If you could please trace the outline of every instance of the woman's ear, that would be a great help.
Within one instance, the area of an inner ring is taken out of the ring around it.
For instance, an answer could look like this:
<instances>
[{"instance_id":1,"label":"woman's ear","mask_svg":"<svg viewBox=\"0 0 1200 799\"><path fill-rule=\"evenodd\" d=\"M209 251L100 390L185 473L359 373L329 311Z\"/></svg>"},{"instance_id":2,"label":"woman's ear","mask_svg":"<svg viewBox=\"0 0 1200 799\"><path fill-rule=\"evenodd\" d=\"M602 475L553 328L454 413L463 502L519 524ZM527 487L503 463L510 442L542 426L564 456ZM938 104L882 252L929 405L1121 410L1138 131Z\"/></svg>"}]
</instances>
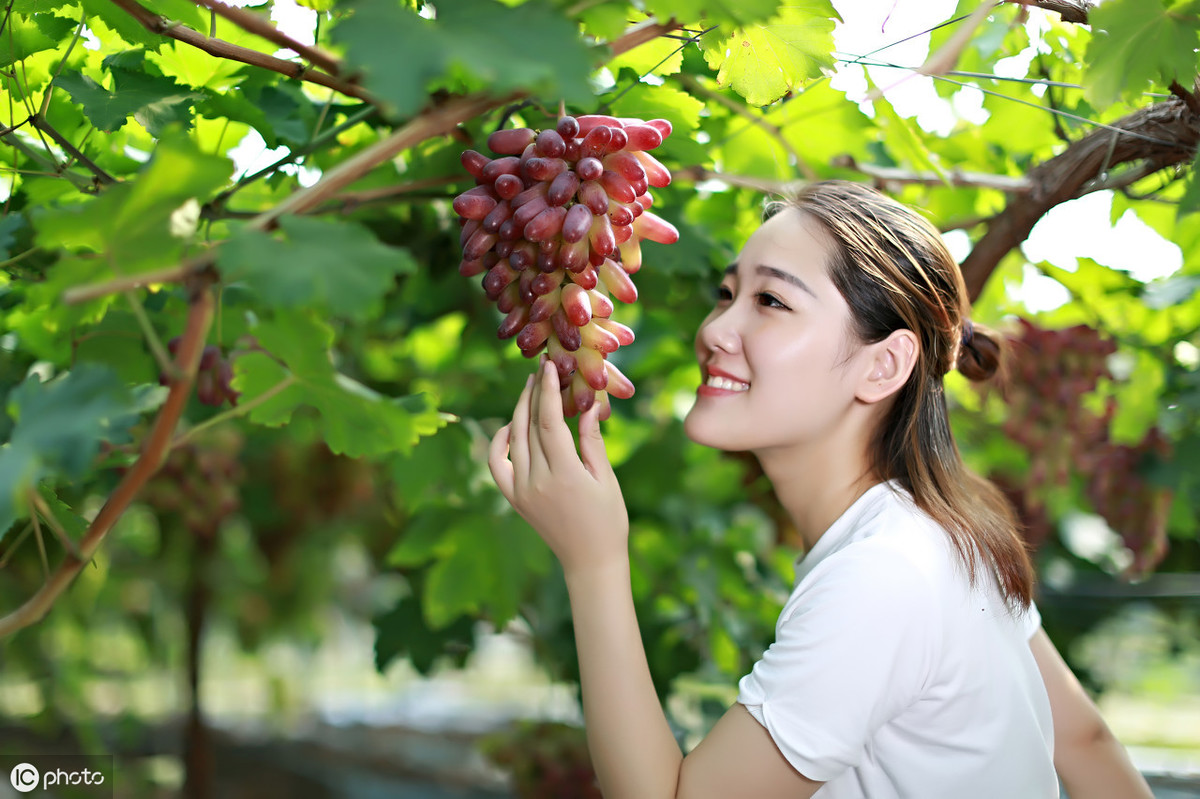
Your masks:
<instances>
[{"instance_id":1,"label":"woman's ear","mask_svg":"<svg viewBox=\"0 0 1200 799\"><path fill-rule=\"evenodd\" d=\"M911 330L901 329L895 331L883 340L870 345L866 349L870 353L866 368L855 396L862 402L873 404L892 396L904 386L915 367L919 354L918 340Z\"/></svg>"}]
</instances>

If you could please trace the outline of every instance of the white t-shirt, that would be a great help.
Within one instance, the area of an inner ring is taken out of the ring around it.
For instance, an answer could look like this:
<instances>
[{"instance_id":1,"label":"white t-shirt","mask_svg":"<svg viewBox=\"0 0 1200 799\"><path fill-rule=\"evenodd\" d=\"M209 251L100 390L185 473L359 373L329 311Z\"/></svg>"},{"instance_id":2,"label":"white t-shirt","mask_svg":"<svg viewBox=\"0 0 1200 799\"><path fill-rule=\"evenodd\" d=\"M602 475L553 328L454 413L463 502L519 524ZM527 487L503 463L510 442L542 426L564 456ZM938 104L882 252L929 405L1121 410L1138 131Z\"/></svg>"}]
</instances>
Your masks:
<instances>
[{"instance_id":1,"label":"white t-shirt","mask_svg":"<svg viewBox=\"0 0 1200 799\"><path fill-rule=\"evenodd\" d=\"M873 486L840 517L797 564L795 587L777 622L775 641L739 684L738 700L768 731L784 757L807 778L827 783L815 794L817 799L1042 799L1060 795L1052 761L1053 737L1049 698L1027 642L1041 624L1036 609L1013 614L1004 601L991 570L980 565L973 589L946 532L894 481Z\"/></svg>"}]
</instances>

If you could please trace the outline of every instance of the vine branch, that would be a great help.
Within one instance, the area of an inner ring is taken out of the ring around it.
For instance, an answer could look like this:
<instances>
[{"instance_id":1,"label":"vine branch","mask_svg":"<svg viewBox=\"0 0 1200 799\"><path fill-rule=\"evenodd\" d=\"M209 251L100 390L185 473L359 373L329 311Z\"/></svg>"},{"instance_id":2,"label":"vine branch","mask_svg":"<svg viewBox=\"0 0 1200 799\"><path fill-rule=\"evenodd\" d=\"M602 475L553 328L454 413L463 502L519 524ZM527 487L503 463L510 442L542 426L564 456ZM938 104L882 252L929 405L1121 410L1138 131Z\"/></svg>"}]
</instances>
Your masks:
<instances>
[{"instance_id":1,"label":"vine branch","mask_svg":"<svg viewBox=\"0 0 1200 799\"><path fill-rule=\"evenodd\" d=\"M1063 21L1080 24L1087 24L1089 12L1097 4L1092 0L1005 0L1016 4L1034 7L1058 13Z\"/></svg>"},{"instance_id":2,"label":"vine branch","mask_svg":"<svg viewBox=\"0 0 1200 799\"><path fill-rule=\"evenodd\" d=\"M170 20L142 6L135 0L110 0L116 5L132 16L149 31L189 44L214 56L244 63L277 72L286 76L321 85L352 97L376 104L376 100L361 87L347 80L295 62L282 59L248 48L207 36L187 26Z\"/></svg>"},{"instance_id":3,"label":"vine branch","mask_svg":"<svg viewBox=\"0 0 1200 799\"><path fill-rule=\"evenodd\" d=\"M142 487L159 469L169 449L173 432L191 394L204 343L213 318L214 303L208 280L197 280L189 287L191 292L189 312L179 350L178 363L182 377L171 385L167 398L156 418L139 456L89 526L78 544L78 554L68 553L60 565L35 594L18 608L0 619L0 639L41 620L92 557L106 536Z\"/></svg>"},{"instance_id":4,"label":"vine branch","mask_svg":"<svg viewBox=\"0 0 1200 799\"><path fill-rule=\"evenodd\" d=\"M1123 117L1104 129L1096 130L1077 140L1057 156L1034 167L1025 174L1032 189L1010 199L1004 210L987 220L988 230L960 265L972 301L979 296L987 279L1003 257L1026 239L1036 223L1054 206L1100 188L1128 185L1157 171L1189 161L1195 156L1200 137L1200 114L1195 113L1180 99L1173 97ZM1134 162L1138 167L1111 179L1103 174L1109 167Z\"/></svg>"},{"instance_id":5,"label":"vine branch","mask_svg":"<svg viewBox=\"0 0 1200 799\"><path fill-rule=\"evenodd\" d=\"M256 15L239 8L229 6L219 0L192 0L196 5L206 8L225 18L241 29L265 39L283 48L292 50L304 59L335 77L339 77L342 71L340 62L333 56L314 45L306 45L281 31L269 22Z\"/></svg>"}]
</instances>

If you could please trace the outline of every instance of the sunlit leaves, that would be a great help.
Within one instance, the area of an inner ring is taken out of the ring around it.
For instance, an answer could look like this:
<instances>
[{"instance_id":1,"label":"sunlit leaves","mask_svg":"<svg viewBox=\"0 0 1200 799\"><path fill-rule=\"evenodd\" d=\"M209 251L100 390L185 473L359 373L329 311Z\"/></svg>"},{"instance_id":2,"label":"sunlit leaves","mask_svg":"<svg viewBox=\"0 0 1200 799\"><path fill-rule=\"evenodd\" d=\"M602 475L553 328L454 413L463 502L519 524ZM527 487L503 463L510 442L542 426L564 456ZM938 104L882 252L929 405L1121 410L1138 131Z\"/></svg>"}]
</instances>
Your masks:
<instances>
[{"instance_id":1,"label":"sunlit leaves","mask_svg":"<svg viewBox=\"0 0 1200 799\"><path fill-rule=\"evenodd\" d=\"M732 26L761 22L779 12L783 0L699 0L645 0L646 10L660 19L703 20L725 26Z\"/></svg>"},{"instance_id":2,"label":"sunlit leaves","mask_svg":"<svg viewBox=\"0 0 1200 799\"><path fill-rule=\"evenodd\" d=\"M153 135L162 135L168 125L175 123L185 128L190 126L191 103L198 95L168 78L139 71L111 69L113 88L108 90L86 75L68 72L58 76L57 85L67 91L73 101L83 106L84 114L100 131L114 131L121 127L131 115Z\"/></svg>"},{"instance_id":3,"label":"sunlit leaves","mask_svg":"<svg viewBox=\"0 0 1200 799\"><path fill-rule=\"evenodd\" d=\"M1093 104L1104 107L1122 98L1139 96L1153 84L1163 87L1175 80L1190 88L1197 70L1196 48L1200 45L1200 3L1190 0L1108 0L1091 11L1089 19L1095 32L1087 51L1086 95Z\"/></svg>"},{"instance_id":4,"label":"sunlit leaves","mask_svg":"<svg viewBox=\"0 0 1200 799\"><path fill-rule=\"evenodd\" d=\"M171 229L171 215L187 201L195 198L206 199L225 184L233 169L228 159L202 152L189 140L179 136L161 139L151 161L135 180L110 187L99 197L81 205L49 210L37 215L35 220L39 243L46 248L80 249L103 254L111 268L119 272L134 272L165 265L178 259L184 243Z\"/></svg>"},{"instance_id":5,"label":"sunlit leaves","mask_svg":"<svg viewBox=\"0 0 1200 799\"><path fill-rule=\"evenodd\" d=\"M57 47L61 39L68 35L79 24L68 19L44 14L28 17L17 14L5 15L7 23L0 38L0 67L5 67L34 53Z\"/></svg>"},{"instance_id":6,"label":"sunlit leaves","mask_svg":"<svg viewBox=\"0 0 1200 799\"><path fill-rule=\"evenodd\" d=\"M232 282L245 282L267 305L294 308L324 308L336 315L367 319L379 313L383 296L393 284L396 276L414 270L416 265L408 251L386 247L366 229L349 222L299 217L284 217L280 222L281 235L245 229L233 235L221 249L218 262L226 279Z\"/></svg>"},{"instance_id":7,"label":"sunlit leaves","mask_svg":"<svg viewBox=\"0 0 1200 799\"><path fill-rule=\"evenodd\" d=\"M741 28L730 34L720 28L705 35L702 42L709 65L718 70L717 81L721 86L729 86L753 105L765 105L801 88L806 82L823 74L823 69L832 67L831 52L833 48L832 32L837 14L827 0L807 0L783 6L769 22Z\"/></svg>"}]
</instances>

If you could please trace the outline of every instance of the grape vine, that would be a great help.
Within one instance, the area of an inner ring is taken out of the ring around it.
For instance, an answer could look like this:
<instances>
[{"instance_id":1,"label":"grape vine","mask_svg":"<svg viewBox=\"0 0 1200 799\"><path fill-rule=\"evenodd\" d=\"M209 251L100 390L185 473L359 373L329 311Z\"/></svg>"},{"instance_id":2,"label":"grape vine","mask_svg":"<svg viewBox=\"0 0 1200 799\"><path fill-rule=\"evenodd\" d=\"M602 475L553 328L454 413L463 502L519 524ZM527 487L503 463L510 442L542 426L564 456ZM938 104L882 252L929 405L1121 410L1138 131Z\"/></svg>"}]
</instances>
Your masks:
<instances>
[{"instance_id":1,"label":"grape vine","mask_svg":"<svg viewBox=\"0 0 1200 799\"><path fill-rule=\"evenodd\" d=\"M679 240L676 228L649 210L653 203L647 189L667 187L672 179L668 169L650 153L672 132L671 123L665 119L643 120L599 115L571 116L563 114L554 127L538 131L528 128L498 130L488 137L488 146L498 157L492 159L472 149L462 153L461 162L478 184L454 199L454 210L460 216L462 256L459 272L467 278L483 274L483 289L505 316L498 329L499 339L515 338L524 356L531 358L546 350L558 369L566 415L576 415L599 403L602 420L611 414L610 396L628 400L635 386L606 356L634 340L632 329L611 319L613 297L626 304L637 300L637 290L631 278L642 266L641 240L669 244Z\"/></svg>"}]
</instances>

